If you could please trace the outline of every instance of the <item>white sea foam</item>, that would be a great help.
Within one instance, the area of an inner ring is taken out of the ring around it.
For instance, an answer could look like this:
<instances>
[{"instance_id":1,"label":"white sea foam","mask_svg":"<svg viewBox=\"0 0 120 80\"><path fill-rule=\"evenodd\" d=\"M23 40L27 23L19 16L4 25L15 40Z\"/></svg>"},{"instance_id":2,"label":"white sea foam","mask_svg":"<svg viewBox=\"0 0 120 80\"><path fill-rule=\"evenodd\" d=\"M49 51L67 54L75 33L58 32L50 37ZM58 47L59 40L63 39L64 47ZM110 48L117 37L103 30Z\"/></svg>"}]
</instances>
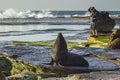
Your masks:
<instances>
[{"instance_id":1,"label":"white sea foam","mask_svg":"<svg viewBox=\"0 0 120 80\"><path fill-rule=\"evenodd\" d=\"M57 11L45 10L33 11L29 10L25 11L16 11L15 9L11 8L8 9L0 12L0 18L40 18L49 17L47 18L55 17L53 18L58 17L68 17L66 18L73 16L78 17L76 16L80 17L79 16L85 17L83 16L87 17L85 16L90 16L90 13L87 11L74 11L76 12L72 11ZM117 16L117 18L120 12L116 11L117 12L113 11L110 13L113 13L109 15L112 16Z\"/></svg>"},{"instance_id":2,"label":"white sea foam","mask_svg":"<svg viewBox=\"0 0 120 80\"><path fill-rule=\"evenodd\" d=\"M70 25L79 25L84 24L84 25L88 24L87 25L89 24L89 20L87 18L83 18L81 17L85 17L90 16L90 13L87 11L57 11L45 10L39 11L41 10L37 11L28 10L26 11L17 11L12 8L2 11L0 11L0 24L8 24L12 25L19 24L19 25L22 24L39 24L56 25L60 24L58 25L65 25L63 24ZM117 12L113 11L112 14L112 16L118 16L118 13L120 12ZM3 19L5 18L11 18L9 19ZM75 17L76 18L71 18L71 17ZM79 18L80 16L81 18Z\"/></svg>"},{"instance_id":3,"label":"white sea foam","mask_svg":"<svg viewBox=\"0 0 120 80\"><path fill-rule=\"evenodd\" d=\"M30 10L26 11L17 11L12 8L8 8L10 9L4 10L4 11L0 13L0 18L32 18L30 17L35 18L39 18L50 17L54 17L50 11L48 10L43 10L38 12L40 13L36 13Z\"/></svg>"},{"instance_id":4,"label":"white sea foam","mask_svg":"<svg viewBox=\"0 0 120 80\"><path fill-rule=\"evenodd\" d=\"M87 12L82 16L90 16L90 14L91 13Z\"/></svg>"},{"instance_id":5,"label":"white sea foam","mask_svg":"<svg viewBox=\"0 0 120 80\"><path fill-rule=\"evenodd\" d=\"M20 11L18 14L18 18L27 18L27 15L26 17L25 12Z\"/></svg>"},{"instance_id":6,"label":"white sea foam","mask_svg":"<svg viewBox=\"0 0 120 80\"><path fill-rule=\"evenodd\" d=\"M40 12L37 14L36 14L35 18L39 18L50 17L54 17L50 11L48 10L42 10L42 12Z\"/></svg>"},{"instance_id":7,"label":"white sea foam","mask_svg":"<svg viewBox=\"0 0 120 80\"><path fill-rule=\"evenodd\" d=\"M82 15L78 14L73 15L73 16L77 17L81 16L79 17L86 17L91 15L89 14L91 13L87 12L86 13Z\"/></svg>"},{"instance_id":8,"label":"white sea foam","mask_svg":"<svg viewBox=\"0 0 120 80\"><path fill-rule=\"evenodd\" d=\"M11 8L6 10L3 12L3 17L6 18L16 18L18 14L14 9Z\"/></svg>"}]
</instances>

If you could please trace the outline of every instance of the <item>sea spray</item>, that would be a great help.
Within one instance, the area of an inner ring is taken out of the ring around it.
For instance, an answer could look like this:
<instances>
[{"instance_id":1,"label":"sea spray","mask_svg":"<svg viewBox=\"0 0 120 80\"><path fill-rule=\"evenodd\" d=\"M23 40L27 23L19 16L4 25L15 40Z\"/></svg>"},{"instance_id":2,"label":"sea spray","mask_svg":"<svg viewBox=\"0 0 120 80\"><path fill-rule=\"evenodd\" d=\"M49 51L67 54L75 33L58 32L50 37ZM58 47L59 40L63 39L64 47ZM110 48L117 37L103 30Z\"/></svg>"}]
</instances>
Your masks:
<instances>
[{"instance_id":1,"label":"sea spray","mask_svg":"<svg viewBox=\"0 0 120 80\"><path fill-rule=\"evenodd\" d=\"M72 16L79 17L83 17L90 16L90 14L87 10L85 11L60 11L46 10L25 10L27 11L20 10L16 10L12 8L8 8L10 9L2 10L0 12L0 18L4 19L5 18L26 18L24 19L31 18L59 18L57 17L62 18L68 18ZM120 11L108 11L111 17L112 16L118 17L120 13Z\"/></svg>"}]
</instances>

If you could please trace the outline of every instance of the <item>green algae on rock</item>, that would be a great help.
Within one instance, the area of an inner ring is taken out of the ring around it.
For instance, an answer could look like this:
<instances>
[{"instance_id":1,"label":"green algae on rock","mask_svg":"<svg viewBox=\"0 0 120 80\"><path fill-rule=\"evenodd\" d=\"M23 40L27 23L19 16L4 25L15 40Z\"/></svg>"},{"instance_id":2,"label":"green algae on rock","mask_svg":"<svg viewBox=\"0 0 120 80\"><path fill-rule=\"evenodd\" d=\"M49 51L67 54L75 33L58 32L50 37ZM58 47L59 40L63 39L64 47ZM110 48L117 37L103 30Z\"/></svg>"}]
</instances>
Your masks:
<instances>
[{"instance_id":1,"label":"green algae on rock","mask_svg":"<svg viewBox=\"0 0 120 80\"><path fill-rule=\"evenodd\" d=\"M93 37L89 36L87 39L87 42L84 42L79 45L85 47L87 46L85 45L89 45L89 47L103 48L106 48L109 40L109 38L105 36L98 36L98 38Z\"/></svg>"},{"instance_id":2,"label":"green algae on rock","mask_svg":"<svg viewBox=\"0 0 120 80\"><path fill-rule=\"evenodd\" d=\"M13 45L22 44L30 45L34 45L47 46L51 46L55 43L51 41L50 42L48 41L41 41L35 42L23 41L13 41ZM79 43L77 42L67 42L67 46L68 48L72 48L76 46L79 46Z\"/></svg>"},{"instance_id":3,"label":"green algae on rock","mask_svg":"<svg viewBox=\"0 0 120 80\"><path fill-rule=\"evenodd\" d=\"M113 49L120 49L120 29L117 29L111 34L110 39L108 43L108 48Z\"/></svg>"},{"instance_id":4,"label":"green algae on rock","mask_svg":"<svg viewBox=\"0 0 120 80\"><path fill-rule=\"evenodd\" d=\"M16 61L16 60L11 61L13 62L13 67L11 71L12 75L17 74L22 72L26 72L30 71L33 72L38 73L42 72L42 69L39 67L28 63Z\"/></svg>"},{"instance_id":5,"label":"green algae on rock","mask_svg":"<svg viewBox=\"0 0 120 80\"><path fill-rule=\"evenodd\" d=\"M85 42L79 44L78 42L67 42L67 47L69 48L78 47L76 46L86 47L84 46L88 44L89 46L90 47L104 48L106 48L109 40L109 38L105 36L99 36L98 38L90 37L90 36L86 39L89 41ZM13 41L13 45L22 44L30 45L34 45L47 46L51 46L55 43L51 41L50 42L48 41L44 41L46 42L42 41L35 42L23 41Z\"/></svg>"},{"instance_id":6,"label":"green algae on rock","mask_svg":"<svg viewBox=\"0 0 120 80\"><path fill-rule=\"evenodd\" d=\"M38 80L37 77L37 75L35 73L31 72L23 72L25 73L21 73L7 77L8 80Z\"/></svg>"},{"instance_id":7,"label":"green algae on rock","mask_svg":"<svg viewBox=\"0 0 120 80\"><path fill-rule=\"evenodd\" d=\"M89 41L87 42L99 43L107 43L109 39L108 37L104 36L98 36L97 38L89 36L87 40Z\"/></svg>"},{"instance_id":8,"label":"green algae on rock","mask_svg":"<svg viewBox=\"0 0 120 80\"><path fill-rule=\"evenodd\" d=\"M42 71L42 69L38 66L33 65L28 63L18 61L14 59L9 57L8 55L1 53L0 54L0 71L1 71L7 76L17 74L23 72L28 72L29 71L37 73L41 73Z\"/></svg>"}]
</instances>

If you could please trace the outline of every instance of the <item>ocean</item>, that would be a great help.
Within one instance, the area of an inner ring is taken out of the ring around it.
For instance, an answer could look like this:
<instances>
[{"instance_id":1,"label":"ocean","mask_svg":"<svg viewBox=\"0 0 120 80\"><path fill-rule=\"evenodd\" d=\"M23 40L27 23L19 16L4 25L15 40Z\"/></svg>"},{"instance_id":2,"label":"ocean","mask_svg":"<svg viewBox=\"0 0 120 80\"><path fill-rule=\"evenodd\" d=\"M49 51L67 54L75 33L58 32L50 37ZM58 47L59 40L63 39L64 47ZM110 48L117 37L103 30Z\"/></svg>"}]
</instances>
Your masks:
<instances>
[{"instance_id":1,"label":"ocean","mask_svg":"<svg viewBox=\"0 0 120 80\"><path fill-rule=\"evenodd\" d=\"M25 11L18 11L11 8L11 9L4 10L0 11L0 38L1 42L18 41L54 41L56 38L58 33L61 32L67 41L74 42L80 42L78 43L84 42L87 40L87 36L91 35L90 34L90 29L89 31L90 26L88 16L89 18L90 14L88 11L57 11L45 10L35 11L31 10ZM111 17L119 17L120 15L120 11L108 11ZM118 28L119 26L120 21L118 20L116 20L116 23L115 28Z\"/></svg>"},{"instance_id":2,"label":"ocean","mask_svg":"<svg viewBox=\"0 0 120 80\"><path fill-rule=\"evenodd\" d=\"M67 42L76 42L80 43L88 41L87 40L87 38L90 34L90 26L88 16L90 16L90 14L86 11L52 11L48 10L36 11L27 10L29 11L17 11L13 9L10 9L6 10L0 11L0 51L8 54L9 55L17 55L19 56L18 60L20 61L24 61L32 64L39 65L46 63L50 63L51 60L50 53L52 47L51 46L47 46L29 45L25 45L7 46L4 45L11 45L12 41L55 41L55 40L57 37L58 33L62 33L64 37ZM102 59L93 56L88 56L84 58L89 62L89 68L87 69L94 70L113 70L117 68L117 65L111 62L106 61ZM96 48L80 48L80 50L78 49L72 48L74 49L68 49L70 53L73 53L81 55L85 55L85 56L90 54L91 55L91 52L102 52L108 54L110 54L114 56L113 53L118 57L120 56L115 54L117 54L117 51L114 52L111 50ZM115 17L119 17L120 11L109 11L110 15L111 16ZM119 28L119 20L116 20L116 23L115 28Z\"/></svg>"}]
</instances>

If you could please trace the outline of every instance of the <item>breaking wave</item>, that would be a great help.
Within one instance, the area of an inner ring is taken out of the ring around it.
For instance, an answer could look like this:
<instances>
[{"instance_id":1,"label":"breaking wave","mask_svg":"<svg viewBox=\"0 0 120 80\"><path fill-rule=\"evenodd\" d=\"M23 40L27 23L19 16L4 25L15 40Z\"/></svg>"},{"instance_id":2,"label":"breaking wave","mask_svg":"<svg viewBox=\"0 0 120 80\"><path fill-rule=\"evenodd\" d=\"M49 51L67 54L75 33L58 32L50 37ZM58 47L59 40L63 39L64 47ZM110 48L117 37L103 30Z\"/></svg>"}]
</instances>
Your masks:
<instances>
[{"instance_id":1,"label":"breaking wave","mask_svg":"<svg viewBox=\"0 0 120 80\"><path fill-rule=\"evenodd\" d=\"M9 9L1 11L0 12L0 24L8 24L6 25L13 24L11 25L18 24L58 24L56 25L61 24L71 24L69 25L74 24L89 24L89 21L87 17L91 16L89 15L91 14L87 11L56 11L46 10L34 11L36 10L32 11L34 10L20 11L14 10L13 8L9 8ZM109 11L111 17L112 16L119 16L120 12L120 11ZM86 18L86 19L84 18L85 16Z\"/></svg>"},{"instance_id":2,"label":"breaking wave","mask_svg":"<svg viewBox=\"0 0 120 80\"><path fill-rule=\"evenodd\" d=\"M50 17L54 17L54 15L52 15L52 14L49 10L35 11L27 10L29 11L17 11L12 8L8 9L4 11L3 10L0 14L0 18L39 18Z\"/></svg>"},{"instance_id":3,"label":"breaking wave","mask_svg":"<svg viewBox=\"0 0 120 80\"><path fill-rule=\"evenodd\" d=\"M19 11L12 9L14 8L9 8L9 9L1 11L0 12L0 18L47 18L45 17L49 18L53 17L51 18L55 17L53 18L58 17L72 17L70 16L77 17L90 16L90 13L87 11L56 11L46 10L34 11L30 10L24 11ZM119 16L120 15L120 11L109 11L110 15L113 16Z\"/></svg>"}]
</instances>

